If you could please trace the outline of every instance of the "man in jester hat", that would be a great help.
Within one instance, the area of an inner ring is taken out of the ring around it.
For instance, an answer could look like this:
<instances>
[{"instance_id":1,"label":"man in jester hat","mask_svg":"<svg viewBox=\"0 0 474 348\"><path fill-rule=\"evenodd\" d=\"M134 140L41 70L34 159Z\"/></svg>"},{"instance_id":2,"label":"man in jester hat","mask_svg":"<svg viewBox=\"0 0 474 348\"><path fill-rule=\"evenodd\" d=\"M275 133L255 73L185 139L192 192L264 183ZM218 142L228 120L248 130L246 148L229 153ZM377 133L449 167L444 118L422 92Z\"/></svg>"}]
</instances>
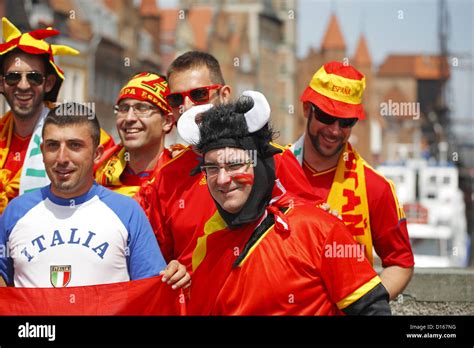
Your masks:
<instances>
[{"instance_id":1,"label":"man in jester hat","mask_svg":"<svg viewBox=\"0 0 474 348\"><path fill-rule=\"evenodd\" d=\"M367 258L373 262L373 248L382 261L383 270L380 276L392 299L396 298L408 284L413 273L414 259L409 240L405 215L398 202L393 184L370 166L358 153L349 141L352 128L360 120L364 120L365 114L362 99L366 81L364 75L352 66L334 61L325 64L315 73L300 99L303 103L304 116L307 120L306 132L292 145L292 150L302 167L317 196L329 204L330 209L338 211L346 225L352 233L355 240L364 246Z\"/></svg>"},{"instance_id":2,"label":"man in jester hat","mask_svg":"<svg viewBox=\"0 0 474 348\"><path fill-rule=\"evenodd\" d=\"M8 102L10 109L0 120L0 213L2 213L9 201L20 194L45 186L49 183L40 149L42 125L45 117L57 99L60 88L64 78L64 73L54 61L54 55L78 55L79 51L67 46L49 44L43 39L60 34L57 30L51 28L34 30L28 33L22 33L6 18L2 18L4 44L0 44L0 91ZM107 148L113 145L113 139L101 130L101 143Z\"/></svg>"},{"instance_id":3,"label":"man in jester hat","mask_svg":"<svg viewBox=\"0 0 474 348\"><path fill-rule=\"evenodd\" d=\"M354 241L348 230L340 220L319 208L287 191L277 178L274 159L283 151L272 146L273 132L269 126L270 108L264 96L260 92L248 91L237 102L219 106L202 105L191 108L183 114L178 122L178 130L181 136L196 147L203 155L202 171L206 176L207 187L218 212L210 221L203 222L196 227L204 232L198 239L192 256L193 279L188 310L193 315L389 315L388 294L363 252L363 248ZM347 253L342 256L341 249Z\"/></svg>"}]
</instances>

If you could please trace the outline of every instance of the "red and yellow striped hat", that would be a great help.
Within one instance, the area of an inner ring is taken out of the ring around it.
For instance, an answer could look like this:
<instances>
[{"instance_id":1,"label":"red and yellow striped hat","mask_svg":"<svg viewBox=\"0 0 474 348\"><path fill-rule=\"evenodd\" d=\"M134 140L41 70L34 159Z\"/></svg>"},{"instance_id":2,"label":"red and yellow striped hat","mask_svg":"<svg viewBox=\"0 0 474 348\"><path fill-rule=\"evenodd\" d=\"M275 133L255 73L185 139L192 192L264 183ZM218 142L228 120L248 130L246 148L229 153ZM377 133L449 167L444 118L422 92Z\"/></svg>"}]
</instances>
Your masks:
<instances>
[{"instance_id":1,"label":"red and yellow striped hat","mask_svg":"<svg viewBox=\"0 0 474 348\"><path fill-rule=\"evenodd\" d=\"M343 118L357 118L361 120L365 119L364 109L362 103L362 98L365 87L365 76L353 67L339 62L334 61L324 64L313 76L309 85L301 96L300 100L304 102L308 101L316 105L325 112L333 116Z\"/></svg>"},{"instance_id":2,"label":"red and yellow striped hat","mask_svg":"<svg viewBox=\"0 0 474 348\"><path fill-rule=\"evenodd\" d=\"M54 55L76 55L80 52L68 46L60 45L51 45L43 39L60 34L60 32L51 28L39 29L26 33L21 33L19 29L14 26L7 18L3 17L2 20L2 24L4 43L0 44L0 59L9 52L15 49L19 49L24 52L33 55L45 55L57 76L58 77L55 84L50 92L46 93L44 99L48 101L55 102L61 85L64 78L64 73L54 61Z\"/></svg>"},{"instance_id":3,"label":"red and yellow striped hat","mask_svg":"<svg viewBox=\"0 0 474 348\"><path fill-rule=\"evenodd\" d=\"M166 101L166 97L169 93L169 89L168 84L164 77L153 73L145 72L134 75L131 80L120 90L118 98L116 102L118 104L122 99L129 98L150 102L158 107L166 114L170 113L171 109Z\"/></svg>"}]
</instances>

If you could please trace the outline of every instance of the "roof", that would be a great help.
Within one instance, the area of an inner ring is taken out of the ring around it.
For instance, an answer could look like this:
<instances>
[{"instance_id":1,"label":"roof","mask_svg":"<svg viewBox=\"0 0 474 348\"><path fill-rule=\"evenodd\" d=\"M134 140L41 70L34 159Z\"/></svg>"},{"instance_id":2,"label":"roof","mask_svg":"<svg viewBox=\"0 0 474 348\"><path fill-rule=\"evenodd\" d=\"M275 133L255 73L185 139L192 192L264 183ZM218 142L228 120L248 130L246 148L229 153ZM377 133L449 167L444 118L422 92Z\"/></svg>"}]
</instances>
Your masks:
<instances>
[{"instance_id":1,"label":"roof","mask_svg":"<svg viewBox=\"0 0 474 348\"><path fill-rule=\"evenodd\" d=\"M92 29L89 23L83 20L75 19L77 20L72 20L68 21L69 31L69 36L74 39L86 41L90 40L93 36Z\"/></svg>"},{"instance_id":2,"label":"roof","mask_svg":"<svg viewBox=\"0 0 474 348\"><path fill-rule=\"evenodd\" d=\"M372 62L371 57L369 53L366 40L364 35L362 35L359 39L355 54L353 58L355 65L360 66L371 66Z\"/></svg>"},{"instance_id":3,"label":"roof","mask_svg":"<svg viewBox=\"0 0 474 348\"><path fill-rule=\"evenodd\" d=\"M207 41L210 28L211 28L213 15L213 9L210 7L194 7L190 9L188 16L188 20L193 32L195 40L195 47L200 50L207 51L208 47Z\"/></svg>"},{"instance_id":4,"label":"roof","mask_svg":"<svg viewBox=\"0 0 474 348\"><path fill-rule=\"evenodd\" d=\"M156 0L142 0L139 8L141 16L159 16L160 12L157 7Z\"/></svg>"},{"instance_id":5,"label":"roof","mask_svg":"<svg viewBox=\"0 0 474 348\"><path fill-rule=\"evenodd\" d=\"M208 48L208 35L212 24L213 14L213 8L207 6L191 7L185 17L194 37L194 44L196 49L206 51ZM160 31L164 36L164 41L173 44L180 14L180 10L176 9L160 9L159 14L161 18Z\"/></svg>"},{"instance_id":6,"label":"roof","mask_svg":"<svg viewBox=\"0 0 474 348\"><path fill-rule=\"evenodd\" d=\"M391 88L388 91L381 99L385 101L392 100L392 102L407 102L409 101L405 94L404 94L396 85Z\"/></svg>"},{"instance_id":7,"label":"roof","mask_svg":"<svg viewBox=\"0 0 474 348\"><path fill-rule=\"evenodd\" d=\"M448 79L450 74L449 67L445 58L441 56L415 55L389 55L380 67L378 74L380 76L409 76L421 80L429 80Z\"/></svg>"},{"instance_id":8,"label":"roof","mask_svg":"<svg viewBox=\"0 0 474 348\"><path fill-rule=\"evenodd\" d=\"M75 5L73 0L49 0L49 4L54 11L62 13L67 14L72 10L70 9L75 9Z\"/></svg>"},{"instance_id":9,"label":"roof","mask_svg":"<svg viewBox=\"0 0 474 348\"><path fill-rule=\"evenodd\" d=\"M115 12L116 12L120 9L119 8L121 5L118 1L114 0L104 0L104 4L111 10Z\"/></svg>"},{"instance_id":10,"label":"roof","mask_svg":"<svg viewBox=\"0 0 474 348\"><path fill-rule=\"evenodd\" d=\"M332 13L328 26L328 28L324 36L321 47L322 50L346 50L346 45L343 36L340 29L336 15Z\"/></svg>"},{"instance_id":11,"label":"roof","mask_svg":"<svg viewBox=\"0 0 474 348\"><path fill-rule=\"evenodd\" d=\"M170 32L176 30L179 13L178 9L174 9L169 8L171 9L159 9L159 13L161 20L160 26L160 30L163 32Z\"/></svg>"}]
</instances>

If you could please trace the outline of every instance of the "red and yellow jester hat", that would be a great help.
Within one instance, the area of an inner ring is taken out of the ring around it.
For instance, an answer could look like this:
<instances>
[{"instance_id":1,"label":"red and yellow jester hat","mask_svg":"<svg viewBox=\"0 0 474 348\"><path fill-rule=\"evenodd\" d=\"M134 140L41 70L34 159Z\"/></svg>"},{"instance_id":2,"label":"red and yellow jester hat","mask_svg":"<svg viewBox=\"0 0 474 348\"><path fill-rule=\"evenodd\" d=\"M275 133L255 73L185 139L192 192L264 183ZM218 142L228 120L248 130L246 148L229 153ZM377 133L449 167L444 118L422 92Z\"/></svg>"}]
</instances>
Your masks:
<instances>
[{"instance_id":1,"label":"red and yellow jester hat","mask_svg":"<svg viewBox=\"0 0 474 348\"><path fill-rule=\"evenodd\" d=\"M53 68L57 76L56 83L51 91L45 94L44 100L48 101L55 102L64 77L64 73L56 64L54 60L54 55L76 55L80 52L68 46L60 45L51 45L43 39L60 34L60 32L51 28L43 29L39 29L26 33L22 34L7 18L3 17L2 20L4 43L0 44L0 59L3 59L7 53L15 49L19 49L27 54L36 55L45 55Z\"/></svg>"},{"instance_id":2,"label":"red and yellow jester hat","mask_svg":"<svg viewBox=\"0 0 474 348\"><path fill-rule=\"evenodd\" d=\"M324 64L313 76L309 85L299 99L303 102L307 101L313 103L325 112L333 116L343 118L357 118L361 120L365 119L365 115L362 103L362 98L365 87L365 76L353 67L339 62L334 61Z\"/></svg>"},{"instance_id":3,"label":"red and yellow jester hat","mask_svg":"<svg viewBox=\"0 0 474 348\"><path fill-rule=\"evenodd\" d=\"M137 74L131 78L131 80L120 90L118 98L116 102L117 104L123 99L130 98L149 102L155 105L165 114L171 113L171 109L166 101L166 97L169 93L169 89L168 84L165 78L156 74L148 72L143 72Z\"/></svg>"}]
</instances>

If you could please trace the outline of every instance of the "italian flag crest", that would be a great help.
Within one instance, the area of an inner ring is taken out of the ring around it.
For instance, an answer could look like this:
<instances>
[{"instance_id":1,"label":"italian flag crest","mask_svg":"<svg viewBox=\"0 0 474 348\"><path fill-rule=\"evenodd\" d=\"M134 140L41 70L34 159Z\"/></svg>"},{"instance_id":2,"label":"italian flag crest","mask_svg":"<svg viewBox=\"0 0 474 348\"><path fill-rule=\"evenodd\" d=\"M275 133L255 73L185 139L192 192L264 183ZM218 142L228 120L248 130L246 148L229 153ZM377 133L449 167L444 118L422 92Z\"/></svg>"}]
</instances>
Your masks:
<instances>
[{"instance_id":1,"label":"italian flag crest","mask_svg":"<svg viewBox=\"0 0 474 348\"><path fill-rule=\"evenodd\" d=\"M50 277L52 286L56 288L61 287L65 287L69 284L71 277L71 265L53 265L55 266L50 266Z\"/></svg>"}]
</instances>

